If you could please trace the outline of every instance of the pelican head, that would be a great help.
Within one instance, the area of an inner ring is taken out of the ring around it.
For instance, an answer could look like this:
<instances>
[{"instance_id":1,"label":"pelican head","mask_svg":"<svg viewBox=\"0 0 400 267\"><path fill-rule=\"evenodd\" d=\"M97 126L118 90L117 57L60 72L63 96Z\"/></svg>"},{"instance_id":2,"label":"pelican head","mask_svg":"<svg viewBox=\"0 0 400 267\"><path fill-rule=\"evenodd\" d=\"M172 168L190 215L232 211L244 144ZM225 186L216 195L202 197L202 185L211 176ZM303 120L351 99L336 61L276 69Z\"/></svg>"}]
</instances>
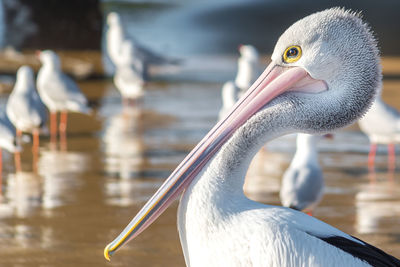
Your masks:
<instances>
[{"instance_id":1,"label":"pelican head","mask_svg":"<svg viewBox=\"0 0 400 267\"><path fill-rule=\"evenodd\" d=\"M287 29L279 39L272 55L272 62L229 112L204 138L183 161L116 239L105 248L106 259L126 242L136 236L152 223L193 180L220 150L223 152L253 147L252 151L257 151L264 142L275 137L293 132L324 133L350 124L364 113L371 104L381 83L381 69L377 44L369 28L356 13L338 8L332 8L311 15L300 20ZM231 146L233 140L244 140Z\"/></svg>"},{"instance_id":2,"label":"pelican head","mask_svg":"<svg viewBox=\"0 0 400 267\"><path fill-rule=\"evenodd\" d=\"M61 63L59 58L57 54L54 51L50 50L45 50L38 53L38 57L42 64L46 66L53 66L53 67L58 69L61 67Z\"/></svg>"}]
</instances>

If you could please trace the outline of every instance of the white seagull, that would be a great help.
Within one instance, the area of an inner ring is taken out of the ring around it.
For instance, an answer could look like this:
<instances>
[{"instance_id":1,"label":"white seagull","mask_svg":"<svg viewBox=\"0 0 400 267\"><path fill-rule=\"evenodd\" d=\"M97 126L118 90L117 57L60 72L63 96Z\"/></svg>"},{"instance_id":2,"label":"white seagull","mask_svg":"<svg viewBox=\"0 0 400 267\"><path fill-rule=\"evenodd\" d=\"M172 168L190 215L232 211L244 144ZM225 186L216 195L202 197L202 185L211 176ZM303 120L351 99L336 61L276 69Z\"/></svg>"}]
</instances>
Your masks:
<instances>
[{"instance_id":1,"label":"white seagull","mask_svg":"<svg viewBox=\"0 0 400 267\"><path fill-rule=\"evenodd\" d=\"M60 121L59 128L61 141L65 142L66 137L67 119L67 111L75 112L87 114L90 110L88 107L87 99L74 81L62 72L60 60L56 53L50 50L39 52L38 56L42 64L42 66L38 73L37 82L37 86L40 97L44 104L46 105L50 112L50 122L51 140L53 144L56 142L57 137L57 112L60 112Z\"/></svg>"},{"instance_id":2,"label":"white seagull","mask_svg":"<svg viewBox=\"0 0 400 267\"><path fill-rule=\"evenodd\" d=\"M139 98L143 96L144 90L144 78L143 65L137 64L135 62L134 49L133 51L132 42L124 41L120 50L121 55L119 59L116 63L116 71L114 77L114 83L117 88L120 92L125 103L130 99L135 99Z\"/></svg>"},{"instance_id":3,"label":"white seagull","mask_svg":"<svg viewBox=\"0 0 400 267\"><path fill-rule=\"evenodd\" d=\"M240 58L238 60L238 70L237 75L235 79L235 83L240 89L241 95L244 94L258 77L260 74L258 66L259 62L259 54L257 50L254 46L250 45L239 45Z\"/></svg>"},{"instance_id":4,"label":"white seagull","mask_svg":"<svg viewBox=\"0 0 400 267\"><path fill-rule=\"evenodd\" d=\"M381 70L378 49L373 35L357 14L337 7L313 14L300 20L287 29L279 39L274 50L271 63L226 117L217 124L183 161L116 239L106 246L104 253L107 259L125 243L139 234L146 228L182 193L178 213L178 226L181 243L187 266L345 266L400 266L400 261L378 249L313 217L289 208L261 204L247 198L243 192L245 175L252 158L267 141L289 133L298 132L319 133L328 132L352 123L369 107L381 82Z\"/></svg>"},{"instance_id":5,"label":"white seagull","mask_svg":"<svg viewBox=\"0 0 400 267\"><path fill-rule=\"evenodd\" d=\"M374 169L375 156L378 143L388 145L388 156L389 154L388 166L390 171L394 171L395 167L395 144L400 142L400 113L395 109L384 102L380 96L378 96L369 110L358 122L360 128L368 137L371 143L368 161L368 167L372 172Z\"/></svg>"},{"instance_id":6,"label":"white seagull","mask_svg":"<svg viewBox=\"0 0 400 267\"><path fill-rule=\"evenodd\" d=\"M120 18L119 14L115 12L110 12L107 17L108 31L107 29L106 37L107 51L114 65L116 65L120 58L121 51L123 42L130 42L132 46L133 53L135 56L135 67L138 68L142 65L143 71L144 76L147 80L148 68L149 65L156 65L175 64L179 63L179 60L173 59L168 58L154 52L145 47L140 44L133 38L125 33L123 25Z\"/></svg>"},{"instance_id":7,"label":"white seagull","mask_svg":"<svg viewBox=\"0 0 400 267\"><path fill-rule=\"evenodd\" d=\"M20 152L21 148L16 139L16 132L15 128L7 116L5 112L0 112L0 195L2 190L1 191L2 167L2 150L4 149L12 153Z\"/></svg>"},{"instance_id":8,"label":"white seagull","mask_svg":"<svg viewBox=\"0 0 400 267\"><path fill-rule=\"evenodd\" d=\"M297 147L295 155L289 167L284 174L280 193L280 198L283 206L292 208L301 211L306 210L309 215L312 215L312 211L318 204L323 196L324 184L323 173L318 161L317 140L320 136L305 134L297 134Z\"/></svg>"},{"instance_id":9,"label":"white seagull","mask_svg":"<svg viewBox=\"0 0 400 267\"><path fill-rule=\"evenodd\" d=\"M259 60L259 54L257 50L254 46L250 45L240 45L239 48L240 56L238 60L238 71L236 77L234 81L229 81L224 84L222 88L222 100L223 104L221 109L219 113L219 118L223 118L231 108L246 91L252 84L257 78L259 74L258 66Z\"/></svg>"},{"instance_id":10,"label":"white seagull","mask_svg":"<svg viewBox=\"0 0 400 267\"><path fill-rule=\"evenodd\" d=\"M18 69L17 73L16 82L12 92L7 100L6 111L8 117L15 127L17 139L20 140L23 132L31 133L33 136L33 145L32 149L33 155L33 162L34 170L36 167L37 156L39 145L39 132L46 127L47 117L46 109L40 99L35 86L33 70L28 66L23 66ZM15 158L17 171L20 171L20 157L19 152L15 152Z\"/></svg>"}]
</instances>

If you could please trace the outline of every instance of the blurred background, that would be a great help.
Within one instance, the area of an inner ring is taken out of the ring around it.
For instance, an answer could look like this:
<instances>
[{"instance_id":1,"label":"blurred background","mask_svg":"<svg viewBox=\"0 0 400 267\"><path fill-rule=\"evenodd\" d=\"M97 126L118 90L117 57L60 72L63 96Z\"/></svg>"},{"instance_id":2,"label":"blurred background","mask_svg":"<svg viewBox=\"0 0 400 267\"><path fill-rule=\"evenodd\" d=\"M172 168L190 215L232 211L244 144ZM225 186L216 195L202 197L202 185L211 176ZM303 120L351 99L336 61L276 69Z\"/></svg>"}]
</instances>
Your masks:
<instances>
[{"instance_id":1,"label":"blurred background","mask_svg":"<svg viewBox=\"0 0 400 267\"><path fill-rule=\"evenodd\" d=\"M4 163L0 207L0 266L111 266L103 257L103 247L118 234L177 165L218 120L218 113L221 106L221 88L224 82L234 79L237 70L238 44L252 44L260 53L260 71L267 65L275 43L284 30L297 20L316 11L335 6L345 7L361 12L377 36L383 57L384 84L383 99L392 106L400 110L400 2L396 0L311 1L277 0L225 0L215 1L193 0L118 0L67 0L0 0L0 108L4 108L15 81L16 70L22 65L30 65L36 72L41 64L34 54L36 50L52 49L60 55L64 72L74 79L88 99L93 112L88 115L71 113L67 131L68 143L64 149L52 149L47 135L42 136L36 171L31 165L32 157L29 144L23 144L22 171L15 171L12 153L3 152ZM378 148L374 173L369 172L367 165L369 141L356 124L336 133L333 140L321 140L320 145L320 160L326 183L325 196L313 215L348 233L356 236L400 258L400 161L396 162L398 167L389 171L387 167L387 149L384 145ZM144 96L134 105L124 106L112 78L113 68L106 50L107 15L111 12L119 13L125 33L146 47L167 57L178 59L180 64L171 66L157 66L150 68L151 80L146 82ZM155 224L113 257L112 266L185 266L176 229L176 202ZM279 205L279 193L281 178L295 151L295 136L286 136L269 144L255 157L246 179L246 194L251 198L264 203Z\"/></svg>"}]
</instances>

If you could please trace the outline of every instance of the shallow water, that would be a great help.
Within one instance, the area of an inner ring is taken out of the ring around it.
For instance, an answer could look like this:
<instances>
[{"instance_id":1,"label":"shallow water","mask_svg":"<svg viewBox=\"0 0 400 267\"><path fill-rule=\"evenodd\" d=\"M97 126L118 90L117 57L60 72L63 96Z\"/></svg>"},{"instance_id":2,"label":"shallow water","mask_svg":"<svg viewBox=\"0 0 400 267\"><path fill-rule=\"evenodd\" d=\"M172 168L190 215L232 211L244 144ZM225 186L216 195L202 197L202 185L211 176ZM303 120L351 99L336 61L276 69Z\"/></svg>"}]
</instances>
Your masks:
<instances>
[{"instance_id":1,"label":"shallow water","mask_svg":"<svg viewBox=\"0 0 400 267\"><path fill-rule=\"evenodd\" d=\"M145 5L140 9L128 9L124 6L105 9L120 10L130 32L152 48L178 57L184 55L184 67L155 71L157 79L165 82L151 82L146 85L146 93L143 99L129 108L122 108L120 95L110 80L86 80L78 83L93 105L93 113L89 115L69 114L67 149L52 149L47 136L41 138L37 173L33 172L30 144L26 144L22 154L23 172L15 174L12 155L3 151L4 163L0 209L0 266L43 266L76 266L185 266L176 227L176 202L150 227L113 256L111 265L103 258L103 248L114 239L186 155L216 122L221 102L220 96L221 82L234 78L236 55L219 53L235 49L240 33L228 34L236 24L209 23L200 4L192 6L178 6L179 0L175 11L168 5L150 9ZM366 163L369 147L368 140L354 125L336 133L333 140L322 140L319 145L321 162L326 180L326 195L313 215L344 231L354 235L400 258L400 159L395 173L387 173L386 147L380 147L376 159L377 174L368 174ZM291 135L268 143L254 159L247 175L245 191L249 198L265 203L279 205L280 180L295 151L295 136ZM400 110L400 59L388 57L384 62L384 71L391 79L385 81L384 100ZM65 57L95 61L95 73L99 70L100 57L96 52L64 52ZM244 40L263 42L263 38L274 38L286 25L279 25L265 37L248 31L248 25L238 30L249 34ZM7 88L0 96L0 107L4 106L8 93ZM212 8L216 18L222 10L217 2ZM214 24L218 24L220 28L214 30ZM185 8L191 12L180 12ZM206 46L203 39L210 41ZM70 65L79 65L77 61Z\"/></svg>"},{"instance_id":2,"label":"shallow water","mask_svg":"<svg viewBox=\"0 0 400 267\"><path fill-rule=\"evenodd\" d=\"M30 145L26 143L22 158L24 172L14 174L13 157L4 151L5 167L3 174L3 196L0 206L0 266L110 266L103 257L104 246L118 234L176 166L216 121L220 103L220 83L192 82L154 82L147 84L145 98L128 109L122 109L120 95L110 81L93 80L79 83L81 87L95 105L92 115L70 114L67 151L51 149L47 136L41 138L38 172L32 173ZM325 198L315 212L316 217L400 257L400 181L399 168L395 174L386 173L386 148L380 148L377 158L377 171L374 182L370 184L366 164L368 149L368 139L353 126L337 133L333 140L323 140L320 144L320 161L323 166L327 186ZM129 243L112 258L112 266L184 266L176 225L176 202L147 230L134 241ZM279 205L278 193L282 174L290 162L294 149L295 136L288 136L268 144L257 156L249 171L245 189L249 197L261 202ZM384 98L400 110L400 80L392 80L385 82ZM3 94L0 99L3 104L7 95Z\"/></svg>"}]
</instances>

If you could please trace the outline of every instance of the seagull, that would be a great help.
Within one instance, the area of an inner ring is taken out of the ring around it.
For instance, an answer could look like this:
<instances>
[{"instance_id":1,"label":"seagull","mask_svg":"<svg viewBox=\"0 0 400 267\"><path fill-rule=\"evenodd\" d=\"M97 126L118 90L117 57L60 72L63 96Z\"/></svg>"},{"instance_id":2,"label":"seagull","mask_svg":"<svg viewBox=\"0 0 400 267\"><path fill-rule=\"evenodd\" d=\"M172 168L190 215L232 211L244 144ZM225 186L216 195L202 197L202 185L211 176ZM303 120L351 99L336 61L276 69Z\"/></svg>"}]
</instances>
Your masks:
<instances>
[{"instance_id":1,"label":"seagull","mask_svg":"<svg viewBox=\"0 0 400 267\"><path fill-rule=\"evenodd\" d=\"M323 173L318 161L318 154L316 144L318 136L307 134L297 134L297 149L294 157L289 167L284 174L280 193L280 198L283 206L292 208L298 210L307 210L309 215L312 215L312 211L318 204L322 198L323 195L324 185Z\"/></svg>"},{"instance_id":2,"label":"seagull","mask_svg":"<svg viewBox=\"0 0 400 267\"><path fill-rule=\"evenodd\" d=\"M382 79L378 47L372 33L357 13L338 8L332 8L310 15L293 24L279 38L271 58L272 62L232 109L230 113L216 125L183 161L116 239L106 246L104 254L107 259L124 244L145 230L177 197L181 195L178 211L178 228L186 265L191 267L208 266L400 266L400 261L392 256L307 214L285 207L267 205L250 200L244 195L243 188L246 171L253 157L266 142L286 134L297 132L306 132L312 134L321 134L346 126L360 117L370 106Z\"/></svg>"},{"instance_id":3,"label":"seagull","mask_svg":"<svg viewBox=\"0 0 400 267\"><path fill-rule=\"evenodd\" d=\"M368 137L371 144L368 159L368 166L370 171L374 172L374 166L376 150L378 144L384 144L388 145L388 152L389 158L388 162L389 170L393 172L395 168L395 144L400 142L400 113L395 109L384 102L380 96L378 96L369 110L358 122L360 128Z\"/></svg>"},{"instance_id":4,"label":"seagull","mask_svg":"<svg viewBox=\"0 0 400 267\"><path fill-rule=\"evenodd\" d=\"M45 129L47 120L47 113L45 107L41 101L35 86L33 70L28 66L21 66L17 72L16 82L12 92L9 97L7 102L6 109L7 116L16 128L16 132L17 140L20 140L22 136L22 132L32 133L33 137L33 145L32 149L33 155L33 167L35 170L38 156L37 156L39 145L39 135L40 131ZM20 171L20 155L18 151L15 154L15 158L17 171Z\"/></svg>"},{"instance_id":5,"label":"seagull","mask_svg":"<svg viewBox=\"0 0 400 267\"><path fill-rule=\"evenodd\" d=\"M15 128L7 116L5 112L0 112L0 194L2 194L2 161L2 150L4 149L12 153L20 152L22 149L21 147L18 143L16 139L16 132Z\"/></svg>"},{"instance_id":6,"label":"seagull","mask_svg":"<svg viewBox=\"0 0 400 267\"><path fill-rule=\"evenodd\" d=\"M117 63L120 59L122 44L125 42L130 42L132 46L133 52L135 56L136 68L141 65L143 68L143 73L146 80L148 76L148 65L155 65L178 64L179 60L167 58L152 51L138 43L135 39L127 35L126 34L120 17L118 13L114 12L110 12L107 17L108 29L106 35L107 51L114 65L117 65Z\"/></svg>"},{"instance_id":7,"label":"seagull","mask_svg":"<svg viewBox=\"0 0 400 267\"><path fill-rule=\"evenodd\" d=\"M46 50L37 53L42 65L38 73L37 84L38 92L42 101L46 105L50 112L50 122L51 142L55 145L57 137L57 112L60 112L60 122L59 126L61 143L65 144L66 140L67 116L68 111L88 114L90 110L88 107L87 99L74 81L62 72L60 60L57 54L50 50Z\"/></svg>"},{"instance_id":8,"label":"seagull","mask_svg":"<svg viewBox=\"0 0 400 267\"><path fill-rule=\"evenodd\" d=\"M239 94L240 90L235 84L234 81L228 81L223 85L222 90L222 106L219 112L219 119L222 119L229 111L235 104L239 98Z\"/></svg>"},{"instance_id":9,"label":"seagull","mask_svg":"<svg viewBox=\"0 0 400 267\"><path fill-rule=\"evenodd\" d=\"M114 77L114 83L117 88L120 92L124 101L127 102L131 99L137 99L143 96L144 90L143 91L144 83L145 79L144 78L143 66L135 62L135 58L132 43L127 41L124 41L121 48L121 56L116 64L116 71Z\"/></svg>"},{"instance_id":10,"label":"seagull","mask_svg":"<svg viewBox=\"0 0 400 267\"><path fill-rule=\"evenodd\" d=\"M223 104L221 109L219 113L219 119L223 118L229 110L246 91L256 79L259 74L258 69L259 54L257 50L254 46L250 45L240 45L239 48L240 56L238 60L238 70L237 75L234 81L229 81L224 84L222 88L222 100Z\"/></svg>"},{"instance_id":11,"label":"seagull","mask_svg":"<svg viewBox=\"0 0 400 267\"><path fill-rule=\"evenodd\" d=\"M260 73L259 74L258 68L259 58L259 54L257 50L254 46L250 45L245 45L241 44L243 45L239 45L240 58L238 60L238 71L237 75L235 79L235 83L240 89L240 96L247 90L258 77Z\"/></svg>"}]
</instances>

